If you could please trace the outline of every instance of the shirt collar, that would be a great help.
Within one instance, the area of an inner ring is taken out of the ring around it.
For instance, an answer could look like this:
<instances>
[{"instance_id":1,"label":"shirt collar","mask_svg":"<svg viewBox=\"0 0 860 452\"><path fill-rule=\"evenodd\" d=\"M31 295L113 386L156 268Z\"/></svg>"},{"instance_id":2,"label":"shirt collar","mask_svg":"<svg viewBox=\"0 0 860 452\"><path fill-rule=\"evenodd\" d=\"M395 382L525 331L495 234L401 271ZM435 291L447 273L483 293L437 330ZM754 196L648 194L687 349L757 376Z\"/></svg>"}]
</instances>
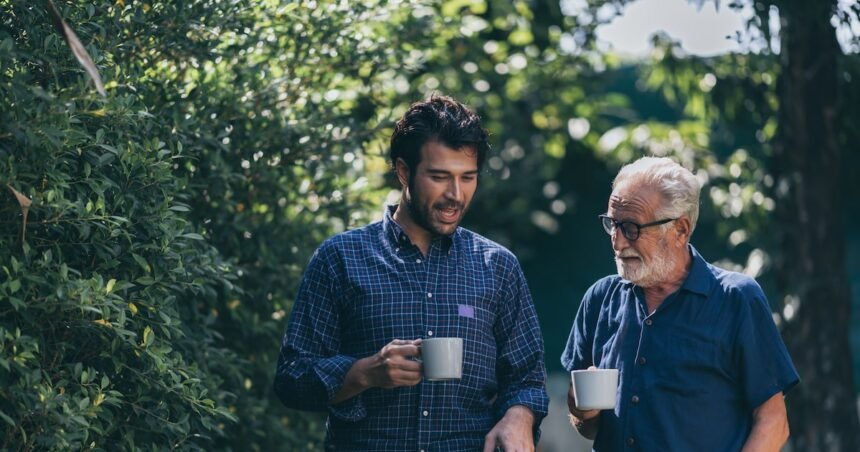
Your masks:
<instances>
[{"instance_id":1,"label":"shirt collar","mask_svg":"<svg viewBox=\"0 0 860 452\"><path fill-rule=\"evenodd\" d=\"M407 235L400 225L393 219L393 215L397 208L397 204L384 206L383 230L385 237L389 240L391 244L397 247L410 243Z\"/></svg>"},{"instance_id":2,"label":"shirt collar","mask_svg":"<svg viewBox=\"0 0 860 452\"><path fill-rule=\"evenodd\" d=\"M412 243L405 231L393 218L394 213L399 206L396 204L385 206L383 222L383 231L384 235L394 247L401 247L407 245L411 245ZM434 238L432 241L441 240L442 249L447 252L451 249L456 237L460 232L461 227L459 227L450 235Z\"/></svg>"},{"instance_id":3,"label":"shirt collar","mask_svg":"<svg viewBox=\"0 0 860 452\"><path fill-rule=\"evenodd\" d=\"M688 247L691 255L692 262L689 273L681 288L681 289L703 295L707 295L709 293L714 276L710 271L707 263L704 259L692 245L688 243Z\"/></svg>"}]
</instances>

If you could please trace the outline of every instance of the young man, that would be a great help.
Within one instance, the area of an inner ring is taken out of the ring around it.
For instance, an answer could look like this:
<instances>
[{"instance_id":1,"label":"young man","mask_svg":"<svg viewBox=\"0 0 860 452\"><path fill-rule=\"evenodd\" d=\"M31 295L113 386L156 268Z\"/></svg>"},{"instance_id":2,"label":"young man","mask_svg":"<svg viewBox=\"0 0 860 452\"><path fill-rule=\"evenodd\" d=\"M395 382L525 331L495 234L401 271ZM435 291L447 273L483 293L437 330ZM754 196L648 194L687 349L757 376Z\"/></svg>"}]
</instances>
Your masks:
<instances>
[{"instance_id":1,"label":"young man","mask_svg":"<svg viewBox=\"0 0 860 452\"><path fill-rule=\"evenodd\" d=\"M620 385L615 410L578 411L571 391L567 398L574 425L584 436L595 439L594 451L619 451L631 449L670 451L778 451L789 435L783 394L800 380L774 324L766 298L754 280L742 274L723 270L708 264L688 242L697 221L700 186L694 174L667 158L644 158L622 168L614 182L607 213L600 216L603 227L611 238L618 274L601 279L587 291L580 306L561 363L569 370L594 367L620 369Z\"/></svg>"},{"instance_id":2,"label":"young man","mask_svg":"<svg viewBox=\"0 0 860 452\"><path fill-rule=\"evenodd\" d=\"M386 208L383 221L330 238L318 249L307 268L290 319L280 353L274 387L283 404L293 408L328 411L326 448L330 450L392 451L431 451L482 450L532 451L540 422L548 409L542 339L528 287L516 258L505 248L459 226L477 188L479 173L489 148L487 134L476 115L460 103L444 96L413 104L396 126L391 139L390 159L402 187L400 204ZM419 346L424 337L462 337L465 345L462 380L439 382L422 381Z\"/></svg>"}]
</instances>

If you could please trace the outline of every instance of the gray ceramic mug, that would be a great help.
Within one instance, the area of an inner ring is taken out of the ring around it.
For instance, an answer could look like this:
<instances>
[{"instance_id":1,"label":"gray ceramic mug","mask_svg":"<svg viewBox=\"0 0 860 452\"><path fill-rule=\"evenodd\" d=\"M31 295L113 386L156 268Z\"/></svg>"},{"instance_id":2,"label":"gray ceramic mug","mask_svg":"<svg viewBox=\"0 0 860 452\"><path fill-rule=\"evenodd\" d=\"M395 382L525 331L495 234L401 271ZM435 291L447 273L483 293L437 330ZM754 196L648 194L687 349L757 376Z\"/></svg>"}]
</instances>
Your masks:
<instances>
[{"instance_id":1,"label":"gray ceramic mug","mask_svg":"<svg viewBox=\"0 0 860 452\"><path fill-rule=\"evenodd\" d=\"M420 346L424 377L428 381L437 381L454 380L462 378L463 356L463 338L441 337L436 338L431 338L423 339Z\"/></svg>"}]
</instances>

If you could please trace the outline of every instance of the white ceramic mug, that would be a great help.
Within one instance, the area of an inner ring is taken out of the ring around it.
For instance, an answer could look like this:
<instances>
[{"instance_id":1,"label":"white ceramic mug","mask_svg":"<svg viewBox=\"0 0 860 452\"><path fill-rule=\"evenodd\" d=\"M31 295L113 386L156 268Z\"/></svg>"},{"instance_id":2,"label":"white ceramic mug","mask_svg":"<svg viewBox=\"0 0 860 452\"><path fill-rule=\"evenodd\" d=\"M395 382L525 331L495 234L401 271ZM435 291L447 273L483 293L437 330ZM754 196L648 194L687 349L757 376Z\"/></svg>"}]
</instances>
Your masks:
<instances>
[{"instance_id":1,"label":"white ceramic mug","mask_svg":"<svg viewBox=\"0 0 860 452\"><path fill-rule=\"evenodd\" d=\"M617 369L591 369L587 370L575 370L571 372L571 376L573 384L574 397L577 409L582 411L611 409L615 408L617 397L618 379L619 373Z\"/></svg>"},{"instance_id":2,"label":"white ceramic mug","mask_svg":"<svg viewBox=\"0 0 860 452\"><path fill-rule=\"evenodd\" d=\"M462 378L463 356L463 338L439 337L423 339L420 346L423 365L424 378L429 381L439 381L459 379Z\"/></svg>"}]
</instances>

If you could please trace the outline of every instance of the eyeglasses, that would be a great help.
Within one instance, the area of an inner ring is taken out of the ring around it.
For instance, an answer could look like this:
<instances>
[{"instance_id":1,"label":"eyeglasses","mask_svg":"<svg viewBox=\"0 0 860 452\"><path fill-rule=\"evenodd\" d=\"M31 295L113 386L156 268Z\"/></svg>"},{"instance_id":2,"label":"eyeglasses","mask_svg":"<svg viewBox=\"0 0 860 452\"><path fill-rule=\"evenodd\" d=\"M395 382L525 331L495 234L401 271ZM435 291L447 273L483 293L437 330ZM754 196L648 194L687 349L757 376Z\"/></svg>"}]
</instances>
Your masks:
<instances>
[{"instance_id":1,"label":"eyeglasses","mask_svg":"<svg viewBox=\"0 0 860 452\"><path fill-rule=\"evenodd\" d=\"M661 225L677 220L679 218L669 218L641 225L630 221L619 221L606 215L599 215L604 229L609 235L613 235L616 229L620 229L625 238L629 241L634 241L638 239L641 233L641 230L649 227Z\"/></svg>"}]
</instances>

